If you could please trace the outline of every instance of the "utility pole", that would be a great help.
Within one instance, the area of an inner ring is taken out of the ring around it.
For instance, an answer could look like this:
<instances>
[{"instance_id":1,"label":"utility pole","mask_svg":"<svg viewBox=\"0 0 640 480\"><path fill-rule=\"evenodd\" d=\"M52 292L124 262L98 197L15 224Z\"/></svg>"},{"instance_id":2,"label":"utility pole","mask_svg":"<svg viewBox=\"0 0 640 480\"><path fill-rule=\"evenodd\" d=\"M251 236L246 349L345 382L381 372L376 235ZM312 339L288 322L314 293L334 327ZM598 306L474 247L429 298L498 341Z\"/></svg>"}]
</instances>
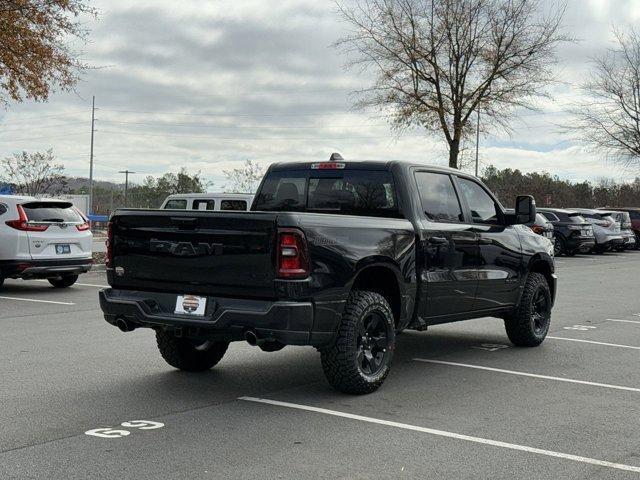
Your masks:
<instances>
[{"instance_id":1,"label":"utility pole","mask_svg":"<svg viewBox=\"0 0 640 480\"><path fill-rule=\"evenodd\" d=\"M129 176L130 174L134 174L137 172L129 171L128 169L124 171L119 171L119 173L121 173L125 174L125 180L124 201L124 206L126 209L127 205L128 183Z\"/></svg>"},{"instance_id":2,"label":"utility pole","mask_svg":"<svg viewBox=\"0 0 640 480\"><path fill-rule=\"evenodd\" d=\"M480 124L480 103L478 103L477 108L477 122L476 139L476 143L475 166L475 176L478 177L479 167L479 146Z\"/></svg>"},{"instance_id":3,"label":"utility pole","mask_svg":"<svg viewBox=\"0 0 640 480\"><path fill-rule=\"evenodd\" d=\"M94 149L94 144L95 110L95 95L92 98L92 109L91 132L90 155L90 161L89 184L89 203L88 214L93 214L93 171Z\"/></svg>"}]
</instances>

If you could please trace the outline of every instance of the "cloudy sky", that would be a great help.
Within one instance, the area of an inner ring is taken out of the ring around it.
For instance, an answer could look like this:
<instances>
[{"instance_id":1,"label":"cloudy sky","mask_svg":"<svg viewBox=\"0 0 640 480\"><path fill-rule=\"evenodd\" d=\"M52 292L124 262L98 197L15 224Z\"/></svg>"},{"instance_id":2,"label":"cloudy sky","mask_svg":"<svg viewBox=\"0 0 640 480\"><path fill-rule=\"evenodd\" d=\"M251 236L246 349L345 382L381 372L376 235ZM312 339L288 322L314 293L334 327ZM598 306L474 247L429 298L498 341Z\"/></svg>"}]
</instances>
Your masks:
<instances>
[{"instance_id":1,"label":"cloudy sky","mask_svg":"<svg viewBox=\"0 0 640 480\"><path fill-rule=\"evenodd\" d=\"M138 172L134 180L186 167L200 171L220 189L224 184L222 170L240 166L246 158L265 166L274 161L325 159L335 150L348 159L404 159L446 165L447 157L442 140L413 131L399 137L376 114L352 111L349 93L369 84L368 75L342 69L346 59L331 45L344 34L346 26L337 15L334 2L322 0L104 0L95 3L101 12L99 19L87 21L92 41L83 48L83 60L96 67L85 75L74 94L54 94L48 103L12 105L0 115L0 155L52 148L71 176L88 176L91 105L92 94L96 96L95 178L123 181L118 171L126 168ZM481 163L524 170L543 170L574 180L609 177L621 180L639 173L621 170L598 156L584 151L557 128L566 118L562 110L580 94L575 87L588 71L588 58L611 46L611 25L625 26L640 21L640 0L569 0L564 29L581 41L561 49L557 77L568 82L551 88L555 100L543 103L539 113L526 113L513 124L512 134L494 133L481 139Z\"/></svg>"}]
</instances>

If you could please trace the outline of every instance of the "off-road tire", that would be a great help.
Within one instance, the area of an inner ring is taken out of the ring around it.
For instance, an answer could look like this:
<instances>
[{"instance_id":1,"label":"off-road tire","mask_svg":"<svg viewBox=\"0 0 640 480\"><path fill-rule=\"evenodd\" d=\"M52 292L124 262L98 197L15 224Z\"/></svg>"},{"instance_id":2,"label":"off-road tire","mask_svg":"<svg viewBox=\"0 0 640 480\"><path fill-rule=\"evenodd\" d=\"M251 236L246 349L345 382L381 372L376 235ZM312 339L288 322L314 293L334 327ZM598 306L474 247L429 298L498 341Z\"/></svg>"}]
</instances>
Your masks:
<instances>
[{"instance_id":1,"label":"off-road tire","mask_svg":"<svg viewBox=\"0 0 640 480\"><path fill-rule=\"evenodd\" d=\"M506 332L511 342L516 346L529 347L534 347L540 345L544 340L549 330L552 304L552 298L550 289L546 279L541 273L529 273L520 302L520 303L513 313L505 317L504 321ZM536 328L535 317L534 303L539 292L544 296L547 303L548 313L540 329Z\"/></svg>"},{"instance_id":2,"label":"off-road tire","mask_svg":"<svg viewBox=\"0 0 640 480\"><path fill-rule=\"evenodd\" d=\"M214 366L222 359L226 352L229 344L228 342L213 341L201 342L206 348L199 349L197 343L190 339L181 337L176 337L171 331L158 330L156 333L156 339L159 350L165 361L170 365L180 370L195 372L199 372L208 370Z\"/></svg>"},{"instance_id":3,"label":"off-road tire","mask_svg":"<svg viewBox=\"0 0 640 480\"><path fill-rule=\"evenodd\" d=\"M329 347L321 349L321 361L326 378L332 387L344 393L361 395L371 393L378 389L383 383L389 372L395 346L395 326L393 314L388 302L383 296L375 292L363 291L353 291L350 295L344 310L334 343ZM386 348L382 360L380 370L372 375L365 374L358 361L358 352L359 332L364 322L373 312L386 328Z\"/></svg>"},{"instance_id":4,"label":"off-road tire","mask_svg":"<svg viewBox=\"0 0 640 480\"><path fill-rule=\"evenodd\" d=\"M78 275L66 275L59 278L51 278L47 280L53 287L62 289L63 288L67 288L71 286L76 283L79 277Z\"/></svg>"}]
</instances>

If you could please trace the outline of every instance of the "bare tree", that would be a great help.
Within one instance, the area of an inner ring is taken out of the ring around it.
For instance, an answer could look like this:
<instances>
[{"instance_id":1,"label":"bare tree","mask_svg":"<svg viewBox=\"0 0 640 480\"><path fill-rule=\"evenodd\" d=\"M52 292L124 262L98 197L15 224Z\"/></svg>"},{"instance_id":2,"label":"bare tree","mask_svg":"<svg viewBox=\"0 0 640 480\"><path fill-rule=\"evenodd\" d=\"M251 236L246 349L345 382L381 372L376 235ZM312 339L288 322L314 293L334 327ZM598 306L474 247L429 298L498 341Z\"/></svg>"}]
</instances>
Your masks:
<instances>
[{"instance_id":1,"label":"bare tree","mask_svg":"<svg viewBox=\"0 0 640 480\"><path fill-rule=\"evenodd\" d=\"M5 172L0 180L15 185L18 192L31 196L42 195L48 193L54 193L53 190L60 190L65 186L64 166L60 164L55 164L55 157L51 149L44 152L29 153L25 151L3 159L0 163Z\"/></svg>"},{"instance_id":2,"label":"bare tree","mask_svg":"<svg viewBox=\"0 0 640 480\"><path fill-rule=\"evenodd\" d=\"M581 86L586 98L572 109L573 121L569 128L575 131L583 143L626 166L640 167L640 37L636 31L631 29L627 33L615 29L616 46L600 57L593 59L593 67L589 79Z\"/></svg>"},{"instance_id":3,"label":"bare tree","mask_svg":"<svg viewBox=\"0 0 640 480\"><path fill-rule=\"evenodd\" d=\"M471 114L479 108L486 123L506 127L510 116L517 107L534 109L534 98L545 95L544 87L555 79L552 67L557 61L555 50L560 43L571 40L560 30L565 7L543 12L541 0L353 0L355 6L338 5L343 16L352 28L351 33L337 43L353 60L348 65L374 71L376 75L373 85L360 93L359 107L374 107L389 112L394 126L399 129L417 126L445 136L449 149L449 165L458 169L461 141L474 132L476 119Z\"/></svg>"},{"instance_id":4,"label":"bare tree","mask_svg":"<svg viewBox=\"0 0 640 480\"><path fill-rule=\"evenodd\" d=\"M0 0L0 103L8 103L9 99L20 102L24 97L39 101L46 100L52 88L57 86L64 90L69 90L77 83L79 73L85 66L78 58L78 54L71 49L72 41L86 41L87 32L80 22L78 17L82 15L96 15L96 10L88 5L87 0Z\"/></svg>"},{"instance_id":5,"label":"bare tree","mask_svg":"<svg viewBox=\"0 0 640 480\"><path fill-rule=\"evenodd\" d=\"M242 193L254 193L260 180L261 180L265 170L260 166L250 160L246 160L243 167L229 170L224 170L223 173L228 181L232 185L229 187L233 192Z\"/></svg>"}]
</instances>

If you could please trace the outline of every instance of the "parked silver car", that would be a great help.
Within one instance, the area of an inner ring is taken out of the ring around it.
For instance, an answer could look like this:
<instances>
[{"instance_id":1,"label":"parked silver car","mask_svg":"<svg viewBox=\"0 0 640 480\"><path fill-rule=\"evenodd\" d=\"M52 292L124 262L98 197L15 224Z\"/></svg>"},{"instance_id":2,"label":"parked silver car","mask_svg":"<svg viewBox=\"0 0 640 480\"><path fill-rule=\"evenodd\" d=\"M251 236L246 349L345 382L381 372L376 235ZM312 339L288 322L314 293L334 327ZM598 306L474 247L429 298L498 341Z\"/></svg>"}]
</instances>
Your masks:
<instances>
[{"instance_id":1,"label":"parked silver car","mask_svg":"<svg viewBox=\"0 0 640 480\"><path fill-rule=\"evenodd\" d=\"M602 253L608 250L616 249L624 245L624 240L620 232L621 226L611 215L611 211L606 211L578 208L572 208L571 210L581 213L584 218L593 225L593 229L596 240L596 244L593 251L597 253Z\"/></svg>"},{"instance_id":2,"label":"parked silver car","mask_svg":"<svg viewBox=\"0 0 640 480\"><path fill-rule=\"evenodd\" d=\"M636 237L635 233L632 229L632 224L629 212L623 211L612 211L608 209L601 208L602 211L610 212L610 216L621 225L620 233L623 238L623 245L617 248L619 251L636 247Z\"/></svg>"}]
</instances>

